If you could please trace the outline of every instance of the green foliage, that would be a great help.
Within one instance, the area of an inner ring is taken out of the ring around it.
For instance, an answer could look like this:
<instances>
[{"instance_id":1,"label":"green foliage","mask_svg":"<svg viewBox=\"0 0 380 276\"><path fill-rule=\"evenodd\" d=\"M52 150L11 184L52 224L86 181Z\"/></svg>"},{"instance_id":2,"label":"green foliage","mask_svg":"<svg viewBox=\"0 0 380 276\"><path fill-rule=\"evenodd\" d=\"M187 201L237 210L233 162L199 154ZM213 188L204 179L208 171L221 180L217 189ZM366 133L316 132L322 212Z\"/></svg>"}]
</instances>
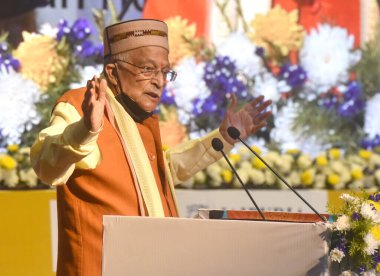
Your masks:
<instances>
[{"instance_id":1,"label":"green foliage","mask_svg":"<svg viewBox=\"0 0 380 276\"><path fill-rule=\"evenodd\" d=\"M345 118L338 115L335 111L326 109L319 106L315 99L315 101L299 101L300 105L298 116L295 119L294 130L300 131L305 138L315 136L321 143L330 144L334 147L346 148L349 152L357 150L358 142L365 136L361 126L364 124L364 114L360 114L352 118Z\"/></svg>"},{"instance_id":2,"label":"green foliage","mask_svg":"<svg viewBox=\"0 0 380 276\"><path fill-rule=\"evenodd\" d=\"M375 38L369 41L363 46L362 51L362 56L360 61L357 67L357 74L358 78L362 84L363 88L363 91L367 98L370 98L380 91L380 47L379 34Z\"/></svg>"}]
</instances>

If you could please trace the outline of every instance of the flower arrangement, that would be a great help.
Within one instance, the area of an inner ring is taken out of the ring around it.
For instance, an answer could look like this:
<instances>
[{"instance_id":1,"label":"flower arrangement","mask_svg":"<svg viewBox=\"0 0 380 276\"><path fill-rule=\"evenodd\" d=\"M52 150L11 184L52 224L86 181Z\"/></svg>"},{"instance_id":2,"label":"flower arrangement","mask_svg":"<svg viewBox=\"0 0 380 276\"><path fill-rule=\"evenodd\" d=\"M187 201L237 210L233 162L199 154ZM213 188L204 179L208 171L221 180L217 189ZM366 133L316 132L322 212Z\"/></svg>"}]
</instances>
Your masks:
<instances>
[{"instance_id":1,"label":"flower arrangement","mask_svg":"<svg viewBox=\"0 0 380 276\"><path fill-rule=\"evenodd\" d=\"M287 12L278 5L266 13L258 15L241 31L233 29L219 45L212 45L194 36L194 25L187 25L185 20L169 18L167 22L177 22L176 27L169 23L169 30L182 51L175 51L175 68L179 73L176 82L167 85L164 95L164 109L173 106L177 109L179 122L186 126L190 137L196 137L216 127L220 123L231 93L235 93L242 102L261 94L273 100L273 118L268 127L259 134L268 148L274 148L281 152L295 148L314 155L334 147L344 148L348 151L356 151L360 148L373 149L380 145L380 121L374 113L379 100L380 48L376 38L367 42L361 49L354 46L354 38L347 30L339 26L322 23L308 33L298 22L298 11ZM186 43L188 51L192 51L192 55L183 54ZM186 31L186 36L178 35L186 28L193 31ZM178 37L182 37L182 43L178 43ZM178 45L169 45L176 50Z\"/></svg>"},{"instance_id":2,"label":"flower arrangement","mask_svg":"<svg viewBox=\"0 0 380 276\"><path fill-rule=\"evenodd\" d=\"M332 264L332 268L340 275L378 275L380 271L380 193L375 193L371 195L364 192L357 195L342 194L340 198L344 201L342 207L337 209L331 208L331 212L335 214L335 222L331 223L332 238L329 258Z\"/></svg>"},{"instance_id":3,"label":"flower arrangement","mask_svg":"<svg viewBox=\"0 0 380 276\"><path fill-rule=\"evenodd\" d=\"M264 150L255 146L251 148L257 153L277 172L292 186L299 189L328 189L339 190L343 189L377 191L380 186L380 156L379 152L372 151L361 149L355 153L349 153L345 152L341 149L333 148L321 153L315 157L297 150L288 150L282 154L277 151L269 150ZM263 189L286 189L286 187L265 165L260 159L255 156L245 147L241 147L228 156L243 182L250 188ZM192 178L181 185L185 188L241 188L240 184L236 178L232 173L227 163L222 159L197 174Z\"/></svg>"},{"instance_id":4,"label":"flower arrangement","mask_svg":"<svg viewBox=\"0 0 380 276\"><path fill-rule=\"evenodd\" d=\"M14 50L7 42L7 34L0 36L0 82L2 86L0 97L3 111L0 116L0 187L7 188L30 188L39 187L38 182L29 162L29 149L38 132L47 125L50 118L51 109L58 97L63 93L73 87L82 85L84 81L101 72L99 64L102 59L102 45L95 45L91 39L93 29L87 20L79 19L70 26L67 21L63 20L55 27L44 24L38 34L23 32L23 40Z\"/></svg>"},{"instance_id":5,"label":"flower arrangement","mask_svg":"<svg viewBox=\"0 0 380 276\"><path fill-rule=\"evenodd\" d=\"M10 189L37 188L43 187L38 181L37 177L35 173L31 167L29 155L30 151L30 148L26 147L21 148L15 144L13 145L9 145L4 153L0 153L0 186Z\"/></svg>"},{"instance_id":6,"label":"flower arrangement","mask_svg":"<svg viewBox=\"0 0 380 276\"><path fill-rule=\"evenodd\" d=\"M230 27L231 31L218 46L196 36L197 26L178 16L167 19L170 35L169 40L171 51L169 58L178 74L177 81L167 84L161 99L160 112L162 129L172 134L163 136L163 144L170 147L190 138L196 138L219 126L232 93L237 94L240 104L260 94L273 100L272 110L273 117L266 128L247 142L261 148L264 158L295 187L339 189L348 188L374 188L379 186L379 174L380 120L376 113L380 99L380 48L375 39L360 48L354 47L353 38L344 28L323 23L308 33L299 23L297 11L287 12L278 5L267 13L258 15L250 22L244 22L244 32ZM95 28L86 20L79 19L71 24L63 19L55 28L45 23L37 34L23 33L24 41L14 49L7 43L6 36L0 36L0 81L3 88L0 93L4 111L0 116L0 153L4 156L12 156L7 147L16 144L22 149L30 147L40 129L47 125L52 107L59 96L69 89L84 86L86 81L102 71L102 45L94 43ZM250 188L283 188L274 176L243 148L231 153L231 158ZM182 185L188 187L216 187L231 188L239 186L225 164L221 160ZM9 187L14 184L3 178L1 185ZM15 167L19 175L25 164L21 164ZM102 16L98 13L95 22L100 26ZM339 151L339 158L331 153Z\"/></svg>"}]
</instances>

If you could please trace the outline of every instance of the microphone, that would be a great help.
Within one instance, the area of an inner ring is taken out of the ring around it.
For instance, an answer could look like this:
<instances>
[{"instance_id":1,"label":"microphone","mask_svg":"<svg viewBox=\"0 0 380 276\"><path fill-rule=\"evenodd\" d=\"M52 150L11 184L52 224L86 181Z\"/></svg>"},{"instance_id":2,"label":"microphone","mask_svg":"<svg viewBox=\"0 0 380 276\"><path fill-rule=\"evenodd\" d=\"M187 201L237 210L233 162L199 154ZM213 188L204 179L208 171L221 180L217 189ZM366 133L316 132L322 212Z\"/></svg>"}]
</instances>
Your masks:
<instances>
[{"instance_id":1,"label":"microphone","mask_svg":"<svg viewBox=\"0 0 380 276\"><path fill-rule=\"evenodd\" d=\"M258 211L263 220L266 221L266 219L262 212L259 208L258 206L247 189L237 172L232 165L223 150L224 146L222 141L218 138L214 138L211 143L214 150L222 153L223 156L227 162L233 172L246 192L249 197L251 201L254 205Z\"/></svg>"},{"instance_id":2,"label":"microphone","mask_svg":"<svg viewBox=\"0 0 380 276\"><path fill-rule=\"evenodd\" d=\"M241 142L257 157L274 173L290 190L294 193L311 209L312 209L315 214L319 216L322 220L322 221L326 222L326 218L325 218L309 203L290 185L289 185L285 179L280 175L264 160L248 145L240 138L240 131L236 128L232 126L227 128L227 132L230 137L236 140L237 139Z\"/></svg>"}]
</instances>

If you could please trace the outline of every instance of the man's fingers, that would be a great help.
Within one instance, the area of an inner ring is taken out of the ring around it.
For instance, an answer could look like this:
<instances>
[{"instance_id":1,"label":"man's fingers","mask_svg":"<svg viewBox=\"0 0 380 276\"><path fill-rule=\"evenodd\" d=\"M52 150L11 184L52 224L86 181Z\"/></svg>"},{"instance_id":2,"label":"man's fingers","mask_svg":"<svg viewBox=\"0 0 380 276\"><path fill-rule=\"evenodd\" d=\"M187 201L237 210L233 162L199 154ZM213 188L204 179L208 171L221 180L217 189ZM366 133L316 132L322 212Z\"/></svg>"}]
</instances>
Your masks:
<instances>
[{"instance_id":1,"label":"man's fingers","mask_svg":"<svg viewBox=\"0 0 380 276\"><path fill-rule=\"evenodd\" d=\"M265 96L261 95L257 97L252 100L249 104L251 107L252 108L256 108L257 104L261 103L263 101L264 97Z\"/></svg>"},{"instance_id":2,"label":"man's fingers","mask_svg":"<svg viewBox=\"0 0 380 276\"><path fill-rule=\"evenodd\" d=\"M229 111L233 112L236 108L237 104L237 98L235 94L231 94L231 98L230 105L228 109L228 111Z\"/></svg>"},{"instance_id":3,"label":"man's fingers","mask_svg":"<svg viewBox=\"0 0 380 276\"><path fill-rule=\"evenodd\" d=\"M271 111L267 111L267 112L260 114L259 114L255 117L254 122L266 121L272 114L272 112Z\"/></svg>"},{"instance_id":4,"label":"man's fingers","mask_svg":"<svg viewBox=\"0 0 380 276\"><path fill-rule=\"evenodd\" d=\"M100 81L99 90L98 100L103 101L104 101L106 97L107 83L105 79L103 79Z\"/></svg>"}]
</instances>

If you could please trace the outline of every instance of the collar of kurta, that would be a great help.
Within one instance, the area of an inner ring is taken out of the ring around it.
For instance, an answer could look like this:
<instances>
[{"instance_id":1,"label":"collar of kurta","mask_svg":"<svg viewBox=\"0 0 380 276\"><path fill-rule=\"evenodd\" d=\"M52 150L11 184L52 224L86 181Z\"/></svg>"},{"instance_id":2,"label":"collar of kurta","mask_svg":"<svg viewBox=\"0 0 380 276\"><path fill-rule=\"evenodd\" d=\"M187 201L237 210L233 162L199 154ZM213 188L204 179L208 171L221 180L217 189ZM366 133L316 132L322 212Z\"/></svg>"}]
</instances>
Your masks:
<instances>
[{"instance_id":1,"label":"collar of kurta","mask_svg":"<svg viewBox=\"0 0 380 276\"><path fill-rule=\"evenodd\" d=\"M108 87L106 96L107 100L106 106L108 118L119 135L122 142L125 154L131 168L136 189L138 195L141 215L145 215L144 202L149 216L154 217L164 217L164 212L160 196L155 178L147 155L140 153L145 152L145 148L137 127L135 122L131 116L126 112L124 108L116 98L111 90Z\"/></svg>"}]
</instances>

